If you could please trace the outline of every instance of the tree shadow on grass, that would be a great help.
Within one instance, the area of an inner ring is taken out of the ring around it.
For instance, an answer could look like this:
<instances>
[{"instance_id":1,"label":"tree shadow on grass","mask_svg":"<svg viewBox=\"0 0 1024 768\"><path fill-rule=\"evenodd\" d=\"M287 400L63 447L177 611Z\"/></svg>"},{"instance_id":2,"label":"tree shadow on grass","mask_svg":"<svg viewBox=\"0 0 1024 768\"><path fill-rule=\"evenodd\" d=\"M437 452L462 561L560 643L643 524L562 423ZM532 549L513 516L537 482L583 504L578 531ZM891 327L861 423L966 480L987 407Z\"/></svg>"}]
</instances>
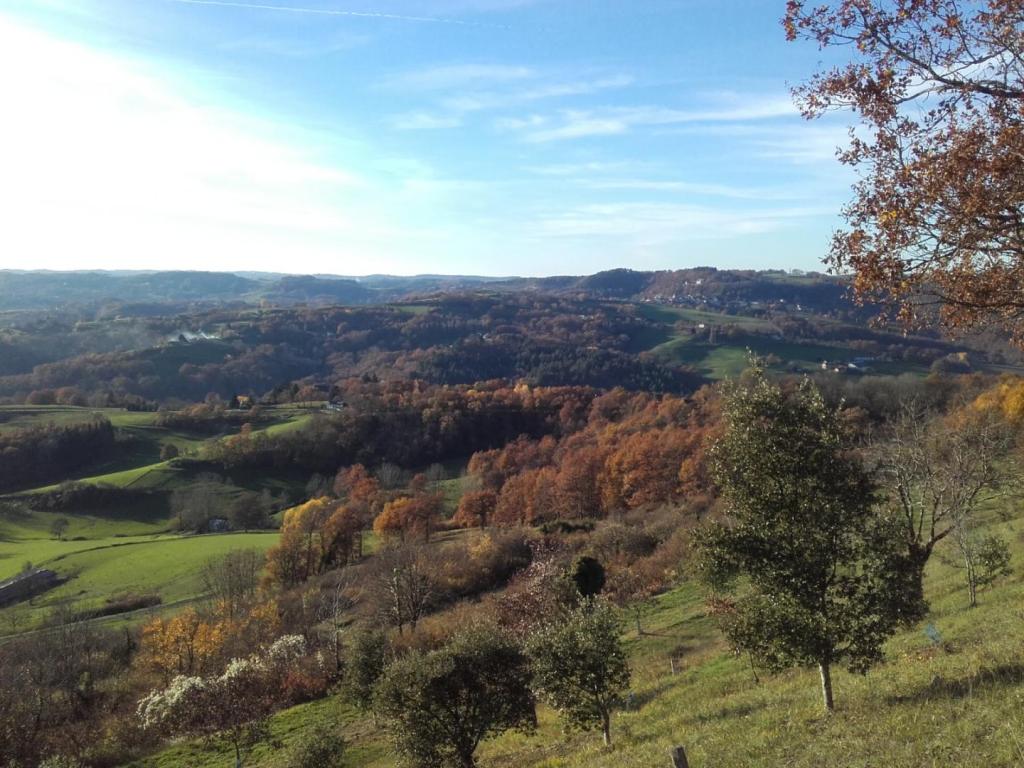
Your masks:
<instances>
[{"instance_id":1,"label":"tree shadow on grass","mask_svg":"<svg viewBox=\"0 0 1024 768\"><path fill-rule=\"evenodd\" d=\"M685 719L696 725L700 725L717 722L724 719L739 717L746 717L758 711L766 708L766 704L762 702L754 703L735 704L717 708L712 711L703 713L697 713Z\"/></svg>"},{"instance_id":2,"label":"tree shadow on grass","mask_svg":"<svg viewBox=\"0 0 1024 768\"><path fill-rule=\"evenodd\" d=\"M938 699L959 699L970 698L974 693L997 688L1024 684L1024 663L1013 662L979 670L977 673L956 678L946 678L938 674L927 684L909 693L888 695L886 699L889 704L912 703L921 703Z\"/></svg>"}]
</instances>

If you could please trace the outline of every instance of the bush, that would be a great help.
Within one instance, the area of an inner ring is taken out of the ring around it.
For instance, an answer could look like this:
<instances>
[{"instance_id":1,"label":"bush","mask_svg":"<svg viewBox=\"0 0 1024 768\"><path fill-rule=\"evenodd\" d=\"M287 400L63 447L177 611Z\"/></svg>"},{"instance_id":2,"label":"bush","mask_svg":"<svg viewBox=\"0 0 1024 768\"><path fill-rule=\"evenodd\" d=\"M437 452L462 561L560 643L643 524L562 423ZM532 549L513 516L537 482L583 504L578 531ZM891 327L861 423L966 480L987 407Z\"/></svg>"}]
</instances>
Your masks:
<instances>
[{"instance_id":1,"label":"bush","mask_svg":"<svg viewBox=\"0 0 1024 768\"><path fill-rule=\"evenodd\" d=\"M285 768L340 768L344 763L345 742L337 731L326 725L320 724L305 733L300 741L290 750L285 763Z\"/></svg>"}]
</instances>

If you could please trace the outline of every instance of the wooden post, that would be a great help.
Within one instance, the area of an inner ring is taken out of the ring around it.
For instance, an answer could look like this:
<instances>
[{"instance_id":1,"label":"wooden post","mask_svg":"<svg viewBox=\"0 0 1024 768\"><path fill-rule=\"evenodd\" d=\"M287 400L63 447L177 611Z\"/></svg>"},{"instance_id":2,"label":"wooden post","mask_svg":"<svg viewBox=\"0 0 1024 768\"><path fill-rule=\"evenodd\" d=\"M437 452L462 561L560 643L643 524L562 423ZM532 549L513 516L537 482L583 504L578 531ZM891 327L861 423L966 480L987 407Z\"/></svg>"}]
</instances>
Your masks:
<instances>
[{"instance_id":1,"label":"wooden post","mask_svg":"<svg viewBox=\"0 0 1024 768\"><path fill-rule=\"evenodd\" d=\"M672 762L672 768L689 768L689 766L684 747L682 746L675 746L670 750L670 754Z\"/></svg>"}]
</instances>

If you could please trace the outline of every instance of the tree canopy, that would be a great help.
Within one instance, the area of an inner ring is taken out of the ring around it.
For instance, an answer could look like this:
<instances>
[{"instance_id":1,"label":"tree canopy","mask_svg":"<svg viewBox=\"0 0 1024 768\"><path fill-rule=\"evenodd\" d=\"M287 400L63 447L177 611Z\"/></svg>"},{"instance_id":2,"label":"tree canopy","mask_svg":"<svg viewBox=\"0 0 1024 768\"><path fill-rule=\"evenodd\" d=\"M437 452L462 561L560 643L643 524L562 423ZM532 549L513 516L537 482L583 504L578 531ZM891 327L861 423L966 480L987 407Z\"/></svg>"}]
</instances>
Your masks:
<instances>
[{"instance_id":1,"label":"tree canopy","mask_svg":"<svg viewBox=\"0 0 1024 768\"><path fill-rule=\"evenodd\" d=\"M475 751L483 739L509 729L531 729L535 724L534 699L529 687L530 674L528 661L516 644L496 630L477 628L459 634L441 649L427 653L411 653L390 665L378 685L374 701L375 710L389 722L397 751L418 766L452 766L456 768L475 768Z\"/></svg>"},{"instance_id":2,"label":"tree canopy","mask_svg":"<svg viewBox=\"0 0 1024 768\"><path fill-rule=\"evenodd\" d=\"M1024 174L1020 160L1024 151L1024 3L1019 0L897 0L836 0L824 3L789 0L784 23L788 38L814 40L822 49L841 49L850 55L843 65L822 70L794 91L804 115L814 118L832 110L851 109L860 121L838 158L860 174L852 201L843 209L848 227L834 236L829 262L834 269L853 271L856 293L863 299L885 299L909 322L931 317L930 305L938 303L943 320L952 328L996 321L1020 336L1024 328L1024 208Z\"/></svg>"}]
</instances>

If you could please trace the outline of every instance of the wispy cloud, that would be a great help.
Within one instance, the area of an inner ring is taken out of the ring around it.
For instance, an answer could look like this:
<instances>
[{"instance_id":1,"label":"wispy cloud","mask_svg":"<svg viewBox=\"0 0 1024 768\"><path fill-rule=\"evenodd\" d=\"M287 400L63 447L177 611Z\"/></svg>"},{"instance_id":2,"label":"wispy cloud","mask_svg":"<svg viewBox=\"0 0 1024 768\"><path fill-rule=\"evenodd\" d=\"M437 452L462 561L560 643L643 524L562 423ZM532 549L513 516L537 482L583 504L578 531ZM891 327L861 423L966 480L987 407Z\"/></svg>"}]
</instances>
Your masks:
<instances>
[{"instance_id":1,"label":"wispy cloud","mask_svg":"<svg viewBox=\"0 0 1024 768\"><path fill-rule=\"evenodd\" d=\"M504 109L536 101L597 93L601 91L626 87L635 82L631 76L620 74L601 78L573 80L537 84L531 87L484 92L472 92L455 95L444 99L442 105L456 112L467 112L487 110Z\"/></svg>"},{"instance_id":2,"label":"wispy cloud","mask_svg":"<svg viewBox=\"0 0 1024 768\"><path fill-rule=\"evenodd\" d=\"M677 193L690 196L713 197L741 200L792 200L804 196L799 190L779 187L773 188L737 186L724 184L655 179L584 179L575 180L577 184L586 188L597 190Z\"/></svg>"},{"instance_id":3,"label":"wispy cloud","mask_svg":"<svg viewBox=\"0 0 1024 768\"><path fill-rule=\"evenodd\" d=\"M462 125L464 117L477 112L499 112L535 102L570 98L630 86L634 81L631 76L625 74L559 79L526 66L482 64L465 64L436 67L392 76L382 83L387 87L412 92L434 92L438 94L435 107L429 114L430 120L416 119L410 122L404 114L391 117L391 124L398 129L450 127ZM519 127L514 121L501 126L511 130ZM529 120L521 125L528 128Z\"/></svg>"},{"instance_id":4,"label":"wispy cloud","mask_svg":"<svg viewBox=\"0 0 1024 768\"><path fill-rule=\"evenodd\" d=\"M448 18L365 11L354 11L257 3L237 2L230 0L165 0L168 2L185 5L208 6L309 15L362 18L446 24L466 26L498 26L480 22Z\"/></svg>"},{"instance_id":5,"label":"wispy cloud","mask_svg":"<svg viewBox=\"0 0 1024 768\"><path fill-rule=\"evenodd\" d=\"M538 76L534 69L522 66L483 64L459 64L434 67L392 75L384 80L383 84L388 87L412 90L426 90L439 91L459 89L470 87L491 86L497 84L520 81Z\"/></svg>"},{"instance_id":6,"label":"wispy cloud","mask_svg":"<svg viewBox=\"0 0 1024 768\"><path fill-rule=\"evenodd\" d=\"M408 131L423 130L432 130L457 127L462 124L461 118L454 115L438 115L425 112L411 112L391 117L391 126L398 130Z\"/></svg>"},{"instance_id":7,"label":"wispy cloud","mask_svg":"<svg viewBox=\"0 0 1024 768\"><path fill-rule=\"evenodd\" d=\"M597 204L577 206L564 211L541 216L537 222L538 231L548 236L568 238L628 238L644 242L686 241L701 239L719 239L770 232L796 225L802 220L835 213L831 208L809 206L775 207L747 210L684 204L639 202Z\"/></svg>"},{"instance_id":8,"label":"wispy cloud","mask_svg":"<svg viewBox=\"0 0 1024 768\"><path fill-rule=\"evenodd\" d=\"M252 36L230 40L218 45L219 50L231 52L246 51L286 58L305 59L325 56L351 50L367 44L372 40L372 36L359 34L336 34L325 40L312 41L308 39L298 39L275 37Z\"/></svg>"},{"instance_id":9,"label":"wispy cloud","mask_svg":"<svg viewBox=\"0 0 1024 768\"><path fill-rule=\"evenodd\" d=\"M567 177L589 174L621 173L628 169L637 169L647 165L631 161L587 161L589 162L566 163L560 163L535 166L529 166L523 170L542 176Z\"/></svg>"},{"instance_id":10,"label":"wispy cloud","mask_svg":"<svg viewBox=\"0 0 1024 768\"><path fill-rule=\"evenodd\" d=\"M525 130L523 137L527 142L540 143L586 137L624 134L638 127L668 126L698 123L722 123L752 121L795 116L797 112L789 98L781 97L756 97L740 100L733 104L716 105L694 109L679 109L656 106L612 107L593 110L563 110L554 116L531 116L531 126L536 126L536 130ZM506 121L497 126L505 128L516 127Z\"/></svg>"}]
</instances>

